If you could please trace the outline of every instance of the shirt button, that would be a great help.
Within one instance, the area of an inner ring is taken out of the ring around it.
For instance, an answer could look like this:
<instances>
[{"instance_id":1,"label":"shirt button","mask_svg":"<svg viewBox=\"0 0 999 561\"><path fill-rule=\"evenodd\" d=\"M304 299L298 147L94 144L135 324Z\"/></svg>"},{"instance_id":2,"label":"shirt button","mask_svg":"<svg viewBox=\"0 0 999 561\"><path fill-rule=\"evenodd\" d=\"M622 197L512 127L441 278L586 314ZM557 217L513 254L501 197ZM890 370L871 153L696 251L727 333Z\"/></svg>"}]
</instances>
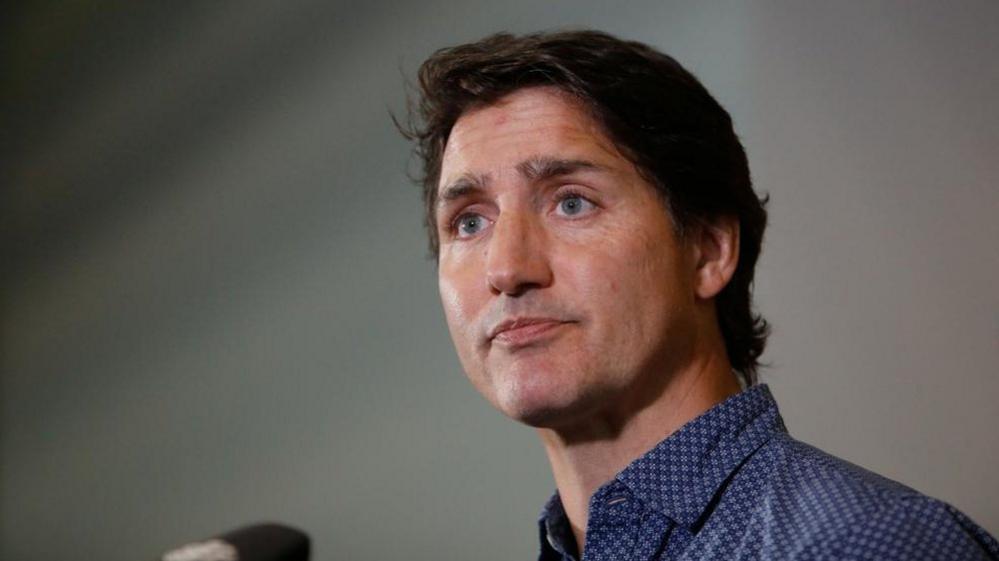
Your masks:
<instances>
[{"instance_id":1,"label":"shirt button","mask_svg":"<svg viewBox=\"0 0 999 561\"><path fill-rule=\"evenodd\" d=\"M617 497L613 497L607 500L606 505L609 506L619 505L620 504L629 502L629 497L625 496L619 496Z\"/></svg>"}]
</instances>

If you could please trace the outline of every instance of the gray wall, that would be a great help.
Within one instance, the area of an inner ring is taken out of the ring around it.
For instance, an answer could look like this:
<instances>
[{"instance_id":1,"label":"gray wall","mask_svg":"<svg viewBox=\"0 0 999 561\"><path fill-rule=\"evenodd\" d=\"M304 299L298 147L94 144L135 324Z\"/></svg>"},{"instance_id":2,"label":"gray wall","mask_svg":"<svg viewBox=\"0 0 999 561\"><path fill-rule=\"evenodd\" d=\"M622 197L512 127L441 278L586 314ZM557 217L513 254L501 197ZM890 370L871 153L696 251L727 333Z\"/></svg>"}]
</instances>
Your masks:
<instances>
[{"instance_id":1,"label":"gray wall","mask_svg":"<svg viewBox=\"0 0 999 561\"><path fill-rule=\"evenodd\" d=\"M2 399L0 409L0 559L150 559L174 545L254 520L281 519L313 534L316 559L513 559L535 553L534 516L553 485L535 435L491 410L463 378L447 335L421 228L417 189L407 183L408 146L392 129L387 110L403 108L402 78L435 48L502 30L526 31L557 26L594 26L657 45L688 65L731 112L749 153L757 187L772 196L772 222L758 276L757 304L775 326L762 379L772 385L793 435L957 505L994 533L999 532L999 406L999 250L999 108L999 4L985 0L962 2L671 3L529 2L406 3L366 2L117 3L108 1L23 4L3 19L5 102L0 201L2 244Z\"/></svg>"}]
</instances>

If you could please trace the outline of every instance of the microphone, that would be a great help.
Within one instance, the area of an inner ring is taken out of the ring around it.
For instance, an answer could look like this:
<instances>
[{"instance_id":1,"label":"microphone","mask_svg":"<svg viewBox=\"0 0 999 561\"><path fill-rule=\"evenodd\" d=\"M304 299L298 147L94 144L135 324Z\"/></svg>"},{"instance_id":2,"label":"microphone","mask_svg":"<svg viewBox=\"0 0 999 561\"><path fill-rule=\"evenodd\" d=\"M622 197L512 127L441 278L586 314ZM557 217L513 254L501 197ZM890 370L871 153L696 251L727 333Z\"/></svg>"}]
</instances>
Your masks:
<instances>
[{"instance_id":1,"label":"microphone","mask_svg":"<svg viewBox=\"0 0 999 561\"><path fill-rule=\"evenodd\" d=\"M310 553L310 541L308 535L296 529L276 523L264 523L244 527L201 541L189 543L167 552L161 557L160 561L308 561Z\"/></svg>"}]
</instances>

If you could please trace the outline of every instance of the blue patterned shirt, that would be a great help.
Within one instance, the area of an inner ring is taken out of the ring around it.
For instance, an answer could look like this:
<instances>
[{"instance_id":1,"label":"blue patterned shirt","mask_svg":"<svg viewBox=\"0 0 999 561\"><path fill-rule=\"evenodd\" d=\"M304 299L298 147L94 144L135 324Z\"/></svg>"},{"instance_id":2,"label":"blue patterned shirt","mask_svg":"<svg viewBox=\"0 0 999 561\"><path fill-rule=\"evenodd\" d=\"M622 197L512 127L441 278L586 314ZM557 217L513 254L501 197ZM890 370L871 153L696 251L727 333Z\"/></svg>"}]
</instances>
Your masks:
<instances>
[{"instance_id":1,"label":"blue patterned shirt","mask_svg":"<svg viewBox=\"0 0 999 561\"><path fill-rule=\"evenodd\" d=\"M595 492L590 501L584 561L742 559L875 560L999 560L999 543L956 508L790 438L767 386L757 385L725 401L690 422L633 463ZM570 561L578 557L568 520L557 494L545 505L540 521L541 561Z\"/></svg>"}]
</instances>

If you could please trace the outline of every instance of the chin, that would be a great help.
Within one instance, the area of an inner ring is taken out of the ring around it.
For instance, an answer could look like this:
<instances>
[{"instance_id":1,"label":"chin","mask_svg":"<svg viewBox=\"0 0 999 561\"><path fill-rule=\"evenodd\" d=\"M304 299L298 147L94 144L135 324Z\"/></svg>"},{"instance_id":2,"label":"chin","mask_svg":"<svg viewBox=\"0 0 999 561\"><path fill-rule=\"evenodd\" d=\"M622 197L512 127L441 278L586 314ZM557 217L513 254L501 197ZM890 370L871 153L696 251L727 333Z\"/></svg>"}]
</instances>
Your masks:
<instances>
[{"instance_id":1,"label":"chin","mask_svg":"<svg viewBox=\"0 0 999 561\"><path fill-rule=\"evenodd\" d=\"M508 417L525 425L535 428L542 428L553 429L566 424L567 420L576 416L572 408L567 409L564 407L553 405L542 406L537 404L527 406L522 403L515 406L504 406L501 411Z\"/></svg>"},{"instance_id":2,"label":"chin","mask_svg":"<svg viewBox=\"0 0 999 561\"><path fill-rule=\"evenodd\" d=\"M544 352L530 353L521 353L514 359L506 357L491 364L481 364L472 380L480 391L494 407L511 419L535 428L554 428L567 425L596 412L602 404L606 404L616 390L604 380L599 382L592 367L593 359L564 361L553 358L553 353L543 348Z\"/></svg>"},{"instance_id":3,"label":"chin","mask_svg":"<svg viewBox=\"0 0 999 561\"><path fill-rule=\"evenodd\" d=\"M600 400L595 396L586 396L565 385L558 387L544 387L548 384L527 384L507 388L496 397L495 406L509 418L535 428L555 429L569 424L593 412Z\"/></svg>"}]
</instances>

